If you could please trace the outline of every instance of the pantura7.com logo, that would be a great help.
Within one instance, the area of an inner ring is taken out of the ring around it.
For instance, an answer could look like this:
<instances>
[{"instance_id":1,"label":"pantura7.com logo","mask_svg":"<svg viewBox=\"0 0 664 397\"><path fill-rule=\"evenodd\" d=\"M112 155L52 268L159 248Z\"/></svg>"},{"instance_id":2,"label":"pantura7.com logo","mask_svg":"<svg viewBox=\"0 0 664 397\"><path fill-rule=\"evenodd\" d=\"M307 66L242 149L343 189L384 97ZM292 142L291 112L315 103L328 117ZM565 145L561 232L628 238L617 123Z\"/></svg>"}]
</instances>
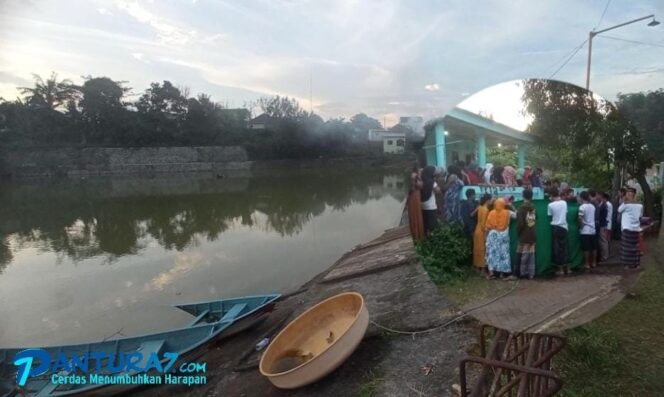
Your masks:
<instances>
[{"instance_id":1,"label":"pantura7.com logo","mask_svg":"<svg viewBox=\"0 0 664 397\"><path fill-rule=\"evenodd\" d=\"M18 386L25 386L31 378L43 375L50 371L51 384L90 385L119 384L183 384L188 385L203 384L207 382L206 371L206 363L183 363L176 367L178 353L166 352L160 357L157 353L153 352L146 355L139 351L113 354L104 352L90 352L68 355L63 352L58 353L56 357L52 357L50 353L43 349L26 349L16 354L13 363L18 367L16 378ZM189 375L177 375L176 372L185 373Z\"/></svg>"}]
</instances>

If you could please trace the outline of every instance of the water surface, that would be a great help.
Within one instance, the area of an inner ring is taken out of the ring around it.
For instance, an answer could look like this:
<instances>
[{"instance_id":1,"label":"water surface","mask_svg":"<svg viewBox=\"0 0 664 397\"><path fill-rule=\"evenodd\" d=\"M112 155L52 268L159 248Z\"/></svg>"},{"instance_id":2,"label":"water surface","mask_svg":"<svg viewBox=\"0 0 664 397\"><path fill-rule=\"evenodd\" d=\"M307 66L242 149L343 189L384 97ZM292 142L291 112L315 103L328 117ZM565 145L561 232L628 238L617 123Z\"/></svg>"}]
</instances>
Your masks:
<instances>
[{"instance_id":1,"label":"water surface","mask_svg":"<svg viewBox=\"0 0 664 397\"><path fill-rule=\"evenodd\" d=\"M133 335L173 328L184 324L189 316L169 306L177 303L254 294L292 291L328 267L342 254L356 245L369 240L398 223L405 195L402 176L379 171L363 172L338 172L319 170L239 178L219 178L196 175L184 175L165 178L97 178L85 180L56 180L4 183L0 189L0 347L46 345L100 340L115 335Z\"/></svg>"}]
</instances>

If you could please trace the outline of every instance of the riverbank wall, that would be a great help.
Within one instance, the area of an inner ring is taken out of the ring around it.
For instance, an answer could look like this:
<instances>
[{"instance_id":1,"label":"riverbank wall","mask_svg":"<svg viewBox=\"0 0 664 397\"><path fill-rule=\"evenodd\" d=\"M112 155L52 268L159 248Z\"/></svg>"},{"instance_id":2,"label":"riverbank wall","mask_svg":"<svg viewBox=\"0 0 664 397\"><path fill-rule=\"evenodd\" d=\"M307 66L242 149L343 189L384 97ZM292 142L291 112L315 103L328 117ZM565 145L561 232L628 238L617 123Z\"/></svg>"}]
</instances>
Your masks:
<instances>
[{"instance_id":1,"label":"riverbank wall","mask_svg":"<svg viewBox=\"0 0 664 397\"><path fill-rule=\"evenodd\" d=\"M250 164L246 150L240 146L212 146L208 147L151 147L129 148L92 147L80 148L49 148L8 150L3 153L3 173L11 178L60 176L79 177L106 175L144 175L170 173L211 172L248 169Z\"/></svg>"},{"instance_id":2,"label":"riverbank wall","mask_svg":"<svg viewBox=\"0 0 664 397\"><path fill-rule=\"evenodd\" d=\"M97 176L132 176L147 177L178 174L211 174L219 177L268 173L281 170L311 170L367 168L404 168L408 163L408 158L403 156L388 156L382 155L370 157L269 160L251 161L244 147L240 146L208 146L204 147L159 147L113 148L105 147L16 149L6 150L0 154L0 171L4 177L15 179L47 177L64 177L83 178Z\"/></svg>"}]
</instances>

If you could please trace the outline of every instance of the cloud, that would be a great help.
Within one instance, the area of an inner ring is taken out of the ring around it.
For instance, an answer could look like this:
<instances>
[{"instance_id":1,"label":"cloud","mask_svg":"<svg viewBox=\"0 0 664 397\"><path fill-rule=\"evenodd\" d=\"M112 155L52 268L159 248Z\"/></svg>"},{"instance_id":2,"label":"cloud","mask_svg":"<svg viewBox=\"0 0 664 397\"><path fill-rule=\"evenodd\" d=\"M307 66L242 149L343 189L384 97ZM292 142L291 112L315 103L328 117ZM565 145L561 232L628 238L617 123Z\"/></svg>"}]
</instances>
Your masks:
<instances>
[{"instance_id":1,"label":"cloud","mask_svg":"<svg viewBox=\"0 0 664 397\"><path fill-rule=\"evenodd\" d=\"M145 63L149 63L149 61L145 58L145 54L140 52L136 52L131 54L133 58L134 58L139 61Z\"/></svg>"},{"instance_id":2,"label":"cloud","mask_svg":"<svg viewBox=\"0 0 664 397\"><path fill-rule=\"evenodd\" d=\"M312 87L315 110L325 117L349 116L361 112L380 119L386 114L439 116L469 94L500 82L529 77L546 77L560 66L565 55L582 42L603 11L603 4L565 0L535 3L528 0L487 3L471 9L458 0L441 5L431 0L412 2L393 0L366 2L354 0L322 1L303 0L183 2L116 0L71 0L72 7L62 7L56 2L38 2L28 6L18 2L0 14L0 63L3 71L29 80L31 71L47 76L52 70L64 77L77 79L81 75L104 75L128 81L139 92L152 81L169 80L238 104L262 95L280 94L295 97L306 107ZM598 41L594 47L591 87L612 99L617 93L664 87L660 53L650 48L608 40ZM605 18L606 26L621 22L620 15L640 15L644 9L654 8L652 0L612 4ZM561 80L583 85L585 54L581 50L555 77ZM634 27L623 31L628 39L652 41L652 30ZM0 95L15 97L13 85L26 85L0 74Z\"/></svg>"},{"instance_id":3,"label":"cloud","mask_svg":"<svg viewBox=\"0 0 664 397\"><path fill-rule=\"evenodd\" d=\"M144 7L138 3L133 1L128 1L120 0L115 2L117 7L141 23L146 24L153 28L161 40L166 43L178 45L186 45L197 36L196 30L183 28L178 26L165 18L160 17L149 11Z\"/></svg>"},{"instance_id":4,"label":"cloud","mask_svg":"<svg viewBox=\"0 0 664 397\"><path fill-rule=\"evenodd\" d=\"M205 265L209 265L209 261L204 260L203 256L199 253L187 253L177 252L175 258L174 262L174 267L166 271L160 273L144 285L144 291L159 290L163 290L164 288L185 277L198 266Z\"/></svg>"}]
</instances>

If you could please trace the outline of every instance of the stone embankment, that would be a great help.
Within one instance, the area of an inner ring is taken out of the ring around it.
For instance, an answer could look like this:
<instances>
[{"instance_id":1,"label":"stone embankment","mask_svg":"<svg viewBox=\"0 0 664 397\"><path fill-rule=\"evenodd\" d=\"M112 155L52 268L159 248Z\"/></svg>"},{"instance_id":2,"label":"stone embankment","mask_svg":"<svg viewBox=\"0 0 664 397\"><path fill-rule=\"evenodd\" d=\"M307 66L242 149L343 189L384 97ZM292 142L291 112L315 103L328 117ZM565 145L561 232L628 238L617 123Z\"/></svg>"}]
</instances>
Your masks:
<instances>
[{"instance_id":1,"label":"stone embankment","mask_svg":"<svg viewBox=\"0 0 664 397\"><path fill-rule=\"evenodd\" d=\"M198 172L220 172L232 170L245 170L251 167L246 150L240 146L210 146L208 147L162 147L116 148L93 147L79 148L51 148L8 150L3 156L3 173L14 178L59 176L80 177L107 175L147 175Z\"/></svg>"}]
</instances>

